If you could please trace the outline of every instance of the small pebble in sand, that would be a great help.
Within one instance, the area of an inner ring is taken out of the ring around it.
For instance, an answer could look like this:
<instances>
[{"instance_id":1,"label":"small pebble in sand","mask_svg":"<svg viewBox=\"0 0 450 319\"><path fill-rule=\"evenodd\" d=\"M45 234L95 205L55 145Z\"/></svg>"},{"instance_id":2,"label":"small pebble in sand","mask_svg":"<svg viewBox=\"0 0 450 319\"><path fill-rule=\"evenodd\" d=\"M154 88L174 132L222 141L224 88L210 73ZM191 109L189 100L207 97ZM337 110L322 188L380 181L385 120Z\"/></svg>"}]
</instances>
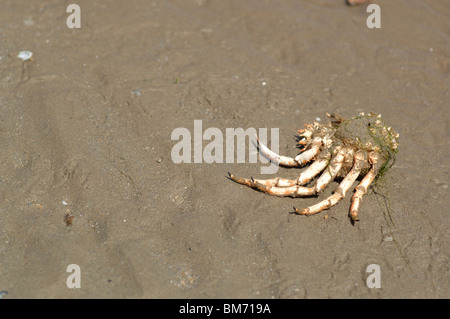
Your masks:
<instances>
[{"instance_id":1,"label":"small pebble in sand","mask_svg":"<svg viewBox=\"0 0 450 319\"><path fill-rule=\"evenodd\" d=\"M0 294L0 299L4 298L4 296L5 298L7 294L8 296L8 292L6 291L1 291Z\"/></svg>"},{"instance_id":2,"label":"small pebble in sand","mask_svg":"<svg viewBox=\"0 0 450 319\"><path fill-rule=\"evenodd\" d=\"M196 286L197 282L197 278L198 277L193 274L192 270L188 269L180 272L177 277L177 281L173 282L176 286L184 288L192 288Z\"/></svg>"},{"instance_id":3,"label":"small pebble in sand","mask_svg":"<svg viewBox=\"0 0 450 319\"><path fill-rule=\"evenodd\" d=\"M30 60L32 58L33 54L31 51L26 50L19 52L19 54L17 56L18 58L23 60L24 61Z\"/></svg>"},{"instance_id":4,"label":"small pebble in sand","mask_svg":"<svg viewBox=\"0 0 450 319\"><path fill-rule=\"evenodd\" d=\"M23 20L23 24L26 26L33 26L35 24L32 18L28 18Z\"/></svg>"},{"instance_id":5,"label":"small pebble in sand","mask_svg":"<svg viewBox=\"0 0 450 319\"><path fill-rule=\"evenodd\" d=\"M67 227L72 226L73 222L74 216L69 213L66 213L64 217L64 221Z\"/></svg>"},{"instance_id":6,"label":"small pebble in sand","mask_svg":"<svg viewBox=\"0 0 450 319\"><path fill-rule=\"evenodd\" d=\"M182 205L184 201L184 198L181 196L177 196L179 195L175 196L176 197L172 198L172 202L173 202L177 205Z\"/></svg>"},{"instance_id":7,"label":"small pebble in sand","mask_svg":"<svg viewBox=\"0 0 450 319\"><path fill-rule=\"evenodd\" d=\"M141 88L138 88L132 91L131 90L131 94L137 96L141 96Z\"/></svg>"},{"instance_id":8,"label":"small pebble in sand","mask_svg":"<svg viewBox=\"0 0 450 319\"><path fill-rule=\"evenodd\" d=\"M158 158L156 161L158 162L156 163L161 163L162 162L162 158Z\"/></svg>"}]
</instances>

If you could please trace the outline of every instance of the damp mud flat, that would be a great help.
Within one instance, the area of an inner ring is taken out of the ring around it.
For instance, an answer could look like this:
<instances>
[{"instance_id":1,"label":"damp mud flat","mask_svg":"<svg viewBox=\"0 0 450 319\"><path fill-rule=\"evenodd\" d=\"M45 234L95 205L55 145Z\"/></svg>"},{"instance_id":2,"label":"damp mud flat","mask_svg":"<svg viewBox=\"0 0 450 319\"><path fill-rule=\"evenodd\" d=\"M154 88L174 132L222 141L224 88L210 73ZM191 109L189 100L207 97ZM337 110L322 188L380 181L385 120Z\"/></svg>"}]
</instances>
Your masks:
<instances>
[{"instance_id":1,"label":"damp mud flat","mask_svg":"<svg viewBox=\"0 0 450 319\"><path fill-rule=\"evenodd\" d=\"M77 1L81 11L81 28L69 29L66 23L69 14L59 1L8 1L0 3L0 236L0 290L2 298L449 298L449 168L450 7L447 0L420 0L376 1L381 9L381 28L368 29L366 4L351 7L339 0L233 1L198 0L144 1ZM185 128L193 133L195 120L201 120L204 128L216 128L224 134L227 128L279 128L279 153L289 156L297 156L295 133L307 123L327 121L326 112L350 118L362 112L376 112L400 135L395 162L379 182L364 196L359 213L360 221L352 225L348 217L351 193L333 208L309 217L292 214L292 207L307 207L329 196L338 184L334 181L317 197L293 199L269 196L228 180L227 171L254 178L297 177L301 170L280 168L276 174L260 175L261 163L195 163L174 163L170 155L176 142L170 138L174 129ZM80 269L81 288L68 288L69 269ZM32 60L23 61L16 56L25 49L33 53ZM378 286L366 285L372 281L375 269L382 276Z\"/></svg>"}]
</instances>

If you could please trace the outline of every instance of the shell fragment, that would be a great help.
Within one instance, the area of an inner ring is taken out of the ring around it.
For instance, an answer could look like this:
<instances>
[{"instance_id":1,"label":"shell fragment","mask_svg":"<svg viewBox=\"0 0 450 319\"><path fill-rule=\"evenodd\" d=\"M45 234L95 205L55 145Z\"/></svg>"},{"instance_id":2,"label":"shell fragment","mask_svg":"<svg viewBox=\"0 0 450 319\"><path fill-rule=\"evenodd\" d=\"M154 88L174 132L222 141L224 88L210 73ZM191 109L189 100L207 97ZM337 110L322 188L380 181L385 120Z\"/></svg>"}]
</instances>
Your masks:
<instances>
[{"instance_id":1,"label":"shell fragment","mask_svg":"<svg viewBox=\"0 0 450 319\"><path fill-rule=\"evenodd\" d=\"M21 51L17 56L17 58L22 59L24 61L30 60L32 58L33 54L31 51L25 50L26 51Z\"/></svg>"}]
</instances>

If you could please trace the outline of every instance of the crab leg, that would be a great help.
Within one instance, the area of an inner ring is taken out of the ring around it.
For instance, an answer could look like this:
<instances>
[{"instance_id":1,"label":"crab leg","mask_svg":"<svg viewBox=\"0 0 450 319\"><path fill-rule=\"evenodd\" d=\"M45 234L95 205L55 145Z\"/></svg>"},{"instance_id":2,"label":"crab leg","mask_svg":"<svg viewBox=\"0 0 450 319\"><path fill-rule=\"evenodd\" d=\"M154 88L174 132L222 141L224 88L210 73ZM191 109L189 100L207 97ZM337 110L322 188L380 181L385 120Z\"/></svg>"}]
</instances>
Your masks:
<instances>
[{"instance_id":1,"label":"crab leg","mask_svg":"<svg viewBox=\"0 0 450 319\"><path fill-rule=\"evenodd\" d=\"M354 164L352 168L336 189L333 195L329 196L328 198L317 204L304 209L301 211L295 208L296 213L303 215L310 215L318 213L325 209L327 209L337 204L341 199L345 197L345 194L359 176L362 167L365 161L365 157L364 152L358 151L354 157Z\"/></svg>"},{"instance_id":2,"label":"crab leg","mask_svg":"<svg viewBox=\"0 0 450 319\"><path fill-rule=\"evenodd\" d=\"M273 187L271 186L282 187L288 187L298 185L303 185L307 183L325 169L329 162L331 155L329 151L323 151L319 156L319 158L303 171L297 179L289 179L276 177L271 179L252 179L237 177L229 173L230 178L236 182L251 187L256 187L255 182L257 182L267 187Z\"/></svg>"},{"instance_id":3,"label":"crab leg","mask_svg":"<svg viewBox=\"0 0 450 319\"><path fill-rule=\"evenodd\" d=\"M237 177L232 174L228 173L230 178L234 181L236 182L247 186L256 188L256 186L255 182L258 182L268 187L272 186L276 186L283 187L293 186L297 184L297 180L296 179L292 179L280 178L279 177L265 180L258 179Z\"/></svg>"},{"instance_id":4,"label":"crab leg","mask_svg":"<svg viewBox=\"0 0 450 319\"><path fill-rule=\"evenodd\" d=\"M311 148L305 151L294 158L285 156L282 156L275 153L268 148L257 139L258 146L261 152L273 162L279 165L290 167L299 167L303 165L309 161L320 152L320 147L322 144L322 138L315 138L311 143Z\"/></svg>"},{"instance_id":5,"label":"crab leg","mask_svg":"<svg viewBox=\"0 0 450 319\"><path fill-rule=\"evenodd\" d=\"M331 181L333 181L336 176L342 167L346 154L352 153L352 150L345 148L340 147L336 147L334 151L335 155L330 162L329 166L322 174L317 181L314 187L315 187L317 193L324 189Z\"/></svg>"},{"instance_id":6,"label":"crab leg","mask_svg":"<svg viewBox=\"0 0 450 319\"><path fill-rule=\"evenodd\" d=\"M326 151L324 151L318 156L319 158L315 161L306 169L301 173L297 180L297 184L300 185L305 185L326 168L330 162L331 154L327 149Z\"/></svg>"},{"instance_id":7,"label":"crab leg","mask_svg":"<svg viewBox=\"0 0 450 319\"><path fill-rule=\"evenodd\" d=\"M295 157L295 161L301 165L305 164L315 157L320 151L320 146L322 146L322 138L319 137L314 139L313 140L310 145L311 145L311 149L310 147L309 149L304 151L300 154Z\"/></svg>"},{"instance_id":8,"label":"crab leg","mask_svg":"<svg viewBox=\"0 0 450 319\"><path fill-rule=\"evenodd\" d=\"M297 180L292 180L281 178L275 178L268 180L258 180L251 178L251 179L236 177L229 173L231 179L237 182L262 191L268 194L276 196L290 196L295 197L315 195L315 188L308 188L297 185Z\"/></svg>"},{"instance_id":9,"label":"crab leg","mask_svg":"<svg viewBox=\"0 0 450 319\"><path fill-rule=\"evenodd\" d=\"M268 187L258 182L255 182L255 184L256 188L268 194L276 196L288 196L295 197L310 196L315 194L315 190L314 188L310 188L304 187L297 185L289 187L280 187L272 186Z\"/></svg>"},{"instance_id":10,"label":"crab leg","mask_svg":"<svg viewBox=\"0 0 450 319\"><path fill-rule=\"evenodd\" d=\"M378 162L380 158L380 154L375 152L371 152L368 157L369 157L369 161L372 165L370 170L355 189L356 190L352 198L352 202L350 210L350 216L353 221L357 221L359 220L358 216L358 212L360 204L362 200L363 195L366 194L368 188L378 173L379 167Z\"/></svg>"}]
</instances>

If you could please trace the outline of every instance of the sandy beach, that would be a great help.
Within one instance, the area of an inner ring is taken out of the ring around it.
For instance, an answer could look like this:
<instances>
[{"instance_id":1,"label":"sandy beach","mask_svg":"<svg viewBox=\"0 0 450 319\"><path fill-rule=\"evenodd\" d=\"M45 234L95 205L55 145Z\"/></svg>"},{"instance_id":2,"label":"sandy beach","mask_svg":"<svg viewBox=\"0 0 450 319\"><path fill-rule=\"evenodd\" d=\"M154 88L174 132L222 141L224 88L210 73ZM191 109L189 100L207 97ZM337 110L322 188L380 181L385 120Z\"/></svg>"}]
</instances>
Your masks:
<instances>
[{"instance_id":1,"label":"sandy beach","mask_svg":"<svg viewBox=\"0 0 450 319\"><path fill-rule=\"evenodd\" d=\"M367 4L351 7L342 0L182 0L76 1L81 10L81 28L67 27L69 1L45 0L3 0L0 4L0 288L2 298L450 298L450 224L449 220L450 150L450 4L448 0L373 0L381 9L381 28L367 28ZM360 220L353 225L348 216L352 191L335 207L310 217L293 214L293 206L304 208L328 197L339 184L335 181L316 197L296 198L270 196L229 180L228 172L244 177L267 178L276 177L297 178L302 169L279 168L274 175L261 175L261 163L194 163L173 163L172 150L178 141L170 139L175 128L184 128L194 133L194 121L202 120L202 129L216 128L225 135L226 128L279 128L279 153L289 156L298 155L295 134L309 122L327 123L326 111L348 118L370 111L378 113L400 134L398 151L394 165L365 195L360 208ZM81 289L67 287L67 266L76 263L81 271ZM368 265L379 265L382 288L367 287ZM24 61L16 56L26 49L33 53L32 59Z\"/></svg>"}]
</instances>

